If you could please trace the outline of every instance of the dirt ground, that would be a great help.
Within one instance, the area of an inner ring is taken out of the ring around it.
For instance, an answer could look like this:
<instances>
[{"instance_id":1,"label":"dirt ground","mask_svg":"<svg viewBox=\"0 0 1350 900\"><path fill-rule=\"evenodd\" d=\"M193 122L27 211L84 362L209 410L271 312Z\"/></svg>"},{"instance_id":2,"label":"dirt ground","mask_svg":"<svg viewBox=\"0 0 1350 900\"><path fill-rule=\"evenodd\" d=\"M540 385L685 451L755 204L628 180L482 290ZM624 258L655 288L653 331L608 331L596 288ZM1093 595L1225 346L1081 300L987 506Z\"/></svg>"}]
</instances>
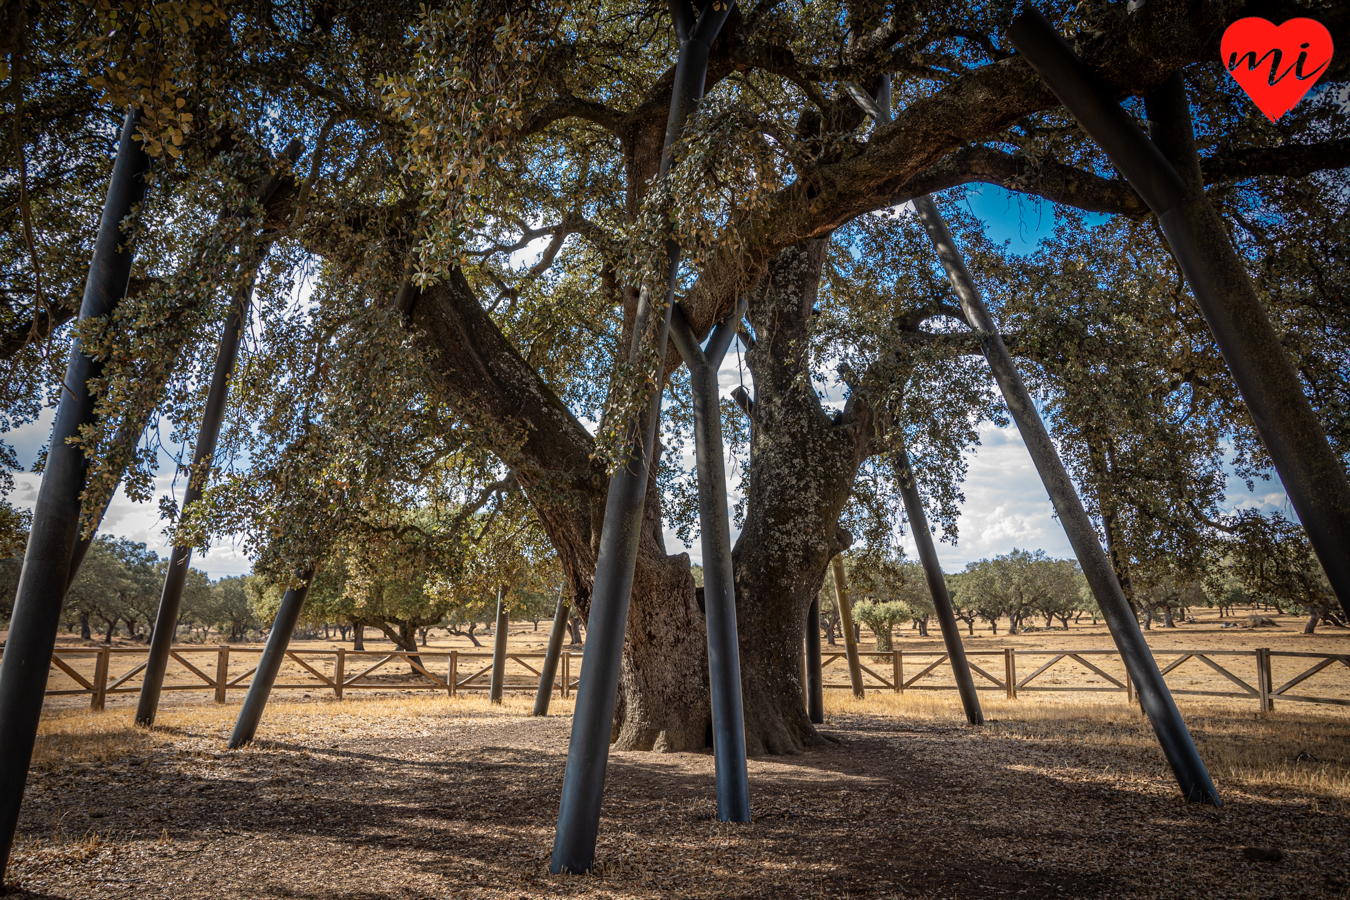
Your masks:
<instances>
[{"instance_id":1,"label":"dirt ground","mask_svg":"<svg viewBox=\"0 0 1350 900\"><path fill-rule=\"evenodd\" d=\"M132 729L125 711L52 710L44 720L9 878L24 886L15 896L39 898L299 898L355 900L581 897L614 898L1350 898L1350 717L1345 710L1286 706L1264 717L1228 704L1182 705L1226 803L1221 810L1182 803L1143 718L1119 698L1083 702L1048 696L1034 704L984 697L988 725L966 728L952 696L873 693L862 703L830 691L825 730L838 744L802 755L751 760L753 824L732 826L715 821L712 757L705 754L612 753L597 858L600 870L592 876L550 876L548 867L570 723L568 703L556 700L553 717L530 718L527 695L494 709L479 698L420 697L273 703L252 749L223 750L238 705L174 705L151 734ZM1275 848L1280 861L1249 860L1243 848Z\"/></svg>"}]
</instances>

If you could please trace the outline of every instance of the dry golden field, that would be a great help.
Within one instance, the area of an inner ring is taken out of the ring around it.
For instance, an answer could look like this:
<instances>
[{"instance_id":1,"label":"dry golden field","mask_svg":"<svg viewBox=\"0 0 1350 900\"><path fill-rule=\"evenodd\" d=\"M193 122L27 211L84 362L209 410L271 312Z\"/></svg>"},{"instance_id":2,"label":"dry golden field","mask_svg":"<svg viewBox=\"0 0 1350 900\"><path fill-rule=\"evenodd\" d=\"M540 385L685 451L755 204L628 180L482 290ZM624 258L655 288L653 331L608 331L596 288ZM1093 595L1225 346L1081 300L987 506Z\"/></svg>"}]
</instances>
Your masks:
<instances>
[{"instance_id":1,"label":"dry golden field","mask_svg":"<svg viewBox=\"0 0 1350 900\"><path fill-rule=\"evenodd\" d=\"M1015 702L985 694L986 727L965 727L954 694L871 692L863 702L837 691L827 693L827 749L750 761L754 822L744 827L716 823L711 755L613 753L594 877L550 876L547 867L566 751L570 703L557 700L550 718L531 718L524 693L494 708L479 695L452 699L434 694L273 703L253 747L232 753L223 748L239 704L179 703L165 709L151 733L132 728L128 710L51 710L44 719L10 877L29 898L388 898L978 898L1350 898L1350 718L1341 709L1287 705L1263 716L1229 702L1182 701L1183 709L1226 802L1220 810L1182 803L1142 716L1118 697L1062 694ZM1278 850L1278 862L1249 860L1253 847Z\"/></svg>"}]
</instances>

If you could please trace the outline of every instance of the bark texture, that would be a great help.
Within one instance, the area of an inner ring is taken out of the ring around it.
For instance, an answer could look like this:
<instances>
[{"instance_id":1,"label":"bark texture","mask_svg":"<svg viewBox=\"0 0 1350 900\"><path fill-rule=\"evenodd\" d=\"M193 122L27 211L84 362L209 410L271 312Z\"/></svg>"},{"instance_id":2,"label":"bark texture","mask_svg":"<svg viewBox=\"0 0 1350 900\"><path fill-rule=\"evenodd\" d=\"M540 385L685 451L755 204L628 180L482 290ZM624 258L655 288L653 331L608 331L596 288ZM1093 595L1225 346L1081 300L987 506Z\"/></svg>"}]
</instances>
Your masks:
<instances>
[{"instance_id":1,"label":"bark texture","mask_svg":"<svg viewBox=\"0 0 1350 900\"><path fill-rule=\"evenodd\" d=\"M595 445L590 435L491 320L461 275L456 275L416 295L410 313L414 329L434 357L438 385L460 416L478 427L518 479L560 558L580 617L588 616L608 481L600 463L591 457ZM635 575L615 729L616 749L682 751L703 749L710 715L706 687L706 652L702 614L696 604L688 554L667 555L661 536L660 501L653 482L649 485L644 528Z\"/></svg>"},{"instance_id":2,"label":"bark texture","mask_svg":"<svg viewBox=\"0 0 1350 900\"><path fill-rule=\"evenodd\" d=\"M770 265L766 277L751 297L749 314L757 339L746 359L754 376L755 398L752 407L752 460L745 525L734 549L747 748L751 754L796 752L823 741L808 719L800 683L806 611L821 588L830 558L847 548L850 538L837 527L838 520L873 435L871 415L864 403L853 401L837 419L827 415L810 384L807 337L825 250L825 240L814 240L782 252Z\"/></svg>"}]
</instances>

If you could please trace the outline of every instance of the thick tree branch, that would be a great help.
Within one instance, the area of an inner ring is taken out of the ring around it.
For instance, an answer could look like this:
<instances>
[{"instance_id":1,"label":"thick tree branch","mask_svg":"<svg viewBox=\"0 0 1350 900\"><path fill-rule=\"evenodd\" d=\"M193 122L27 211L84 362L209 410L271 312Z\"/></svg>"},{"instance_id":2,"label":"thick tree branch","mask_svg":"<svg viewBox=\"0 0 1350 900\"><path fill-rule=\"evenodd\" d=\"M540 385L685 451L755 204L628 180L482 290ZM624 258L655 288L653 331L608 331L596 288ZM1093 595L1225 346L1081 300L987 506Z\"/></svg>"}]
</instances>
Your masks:
<instances>
[{"instance_id":1,"label":"thick tree branch","mask_svg":"<svg viewBox=\"0 0 1350 900\"><path fill-rule=\"evenodd\" d=\"M602 465L591 457L595 444L588 432L489 316L461 272L456 269L438 283L413 292L407 313L411 326L434 356L432 368L437 386L461 420L478 430L478 439L509 466L553 541L580 610L588 609L595 559L592 547L592 503L598 498L602 504L607 482Z\"/></svg>"},{"instance_id":2,"label":"thick tree branch","mask_svg":"<svg viewBox=\"0 0 1350 900\"><path fill-rule=\"evenodd\" d=\"M59 304L54 307L39 309L33 318L12 327L0 336L0 360L6 360L22 350L30 344L47 340L56 330L74 318L77 311L63 304Z\"/></svg>"},{"instance_id":3,"label":"thick tree branch","mask_svg":"<svg viewBox=\"0 0 1350 900\"><path fill-rule=\"evenodd\" d=\"M887 202L893 206L922 195L969 183L988 183L1089 211L1122 215L1137 220L1149 215L1149 209L1124 179L1110 179L1050 160L1033 160L983 145L961 150L915 176ZM1206 185L1211 185L1258 177L1301 177L1317 171L1350 167L1350 139L1339 139L1313 145L1290 145L1279 147L1247 148L1201 161Z\"/></svg>"},{"instance_id":4,"label":"thick tree branch","mask_svg":"<svg viewBox=\"0 0 1350 900\"><path fill-rule=\"evenodd\" d=\"M1321 170L1350 168L1350 137L1310 145L1289 145L1274 147L1246 148L1200 160L1206 185L1255 177L1301 177Z\"/></svg>"},{"instance_id":5,"label":"thick tree branch","mask_svg":"<svg viewBox=\"0 0 1350 900\"><path fill-rule=\"evenodd\" d=\"M912 178L887 203L893 205L963 184L976 183L994 184L1016 192L1034 195L1088 211L1118 214L1137 219L1148 215L1149 209L1124 179L1108 179L1080 169L1049 160L1032 160L986 146L977 146L956 152Z\"/></svg>"},{"instance_id":6,"label":"thick tree branch","mask_svg":"<svg viewBox=\"0 0 1350 900\"><path fill-rule=\"evenodd\" d=\"M825 235L856 216L881 207L918 174L939 164L945 156L965 145L991 139L1025 116L1060 106L1057 99L1019 55L976 69L931 95L914 102L898 114L893 123L876 130L862 154L808 170L767 205L766 211L738 223L742 241L716 256L685 303L691 324L700 336L731 309L737 297L755 283L774 254L805 239ZM1215 58L1224 28L1238 10L1232 0L1152 0L1131 15L1121 7L1110 26L1080 42L1079 51L1118 96L1149 93L1177 70L1193 62ZM1245 14L1252 15L1264 4L1248 3Z\"/></svg>"},{"instance_id":7,"label":"thick tree branch","mask_svg":"<svg viewBox=\"0 0 1350 900\"><path fill-rule=\"evenodd\" d=\"M549 103L534 114L521 130L521 137L528 136L541 132L556 122L568 119L581 119L598 125L616 136L622 136L626 117L620 112L595 101L568 94L560 97Z\"/></svg>"}]
</instances>

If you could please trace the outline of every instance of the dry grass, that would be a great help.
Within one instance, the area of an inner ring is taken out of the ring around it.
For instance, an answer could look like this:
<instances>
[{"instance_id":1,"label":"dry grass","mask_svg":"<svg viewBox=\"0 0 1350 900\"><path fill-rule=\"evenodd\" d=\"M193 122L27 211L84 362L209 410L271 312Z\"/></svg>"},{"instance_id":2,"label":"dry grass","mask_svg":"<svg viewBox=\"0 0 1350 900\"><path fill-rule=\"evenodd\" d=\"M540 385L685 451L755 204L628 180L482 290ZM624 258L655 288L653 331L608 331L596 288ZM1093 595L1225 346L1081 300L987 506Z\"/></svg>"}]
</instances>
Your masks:
<instances>
[{"instance_id":1,"label":"dry grass","mask_svg":"<svg viewBox=\"0 0 1350 900\"><path fill-rule=\"evenodd\" d=\"M76 764L97 765L176 746L186 735L205 744L218 737L222 748L236 721L240 705L184 704L165 707L157 716L155 729L148 731L131 726L122 710L96 712L86 709L57 709L44 712L33 757L32 769L43 772ZM443 695L415 694L363 697L354 702L320 701L270 701L257 736L260 743L311 739L316 735L370 734L371 729L423 731L428 723L487 718L517 719L532 713L534 699L523 694L507 694L500 706L488 703L480 694L449 698ZM572 714L572 699L553 698L550 715L562 716Z\"/></svg>"},{"instance_id":2,"label":"dry grass","mask_svg":"<svg viewBox=\"0 0 1350 900\"><path fill-rule=\"evenodd\" d=\"M1102 701L1065 694L1011 702L985 693L986 728L967 728L953 694L872 692L860 703L843 692L828 692L826 732L841 743L796 757L751 760L753 824L725 826L713 818L712 761L708 754L612 753L595 878L568 878L546 873L572 703L555 699L549 719L531 718L532 696L510 694L500 708L482 698L421 694L279 702L269 706L255 745L237 753L223 750L239 705L179 705L164 709L153 733L130 728L127 711L54 710L45 715L11 876L41 898L311 898L315 900L421 900L425 898L861 898L1167 898L1180 897L1345 899L1350 869L1350 716L1291 706L1262 717L1223 703L1185 702L1182 707L1227 804L1221 812L1180 802L1145 720L1119 696ZM1241 852L1248 846L1280 846L1286 857L1278 864L1251 862Z\"/></svg>"},{"instance_id":3,"label":"dry grass","mask_svg":"<svg viewBox=\"0 0 1350 900\"><path fill-rule=\"evenodd\" d=\"M1312 708L1280 709L1265 715L1242 710L1224 702L1191 700L1180 707L1211 775L1222 790L1224 783L1281 788L1350 805L1350 716L1341 711L1313 712ZM1156 740L1145 716L1119 698L1099 702L1062 694L1055 697L1011 701L1001 697L985 695L980 698L988 735L1036 744L1069 743L1152 759L1158 755ZM873 692L860 702L841 690L826 693L827 714L880 715L904 720L960 725L965 719L950 694Z\"/></svg>"},{"instance_id":4,"label":"dry grass","mask_svg":"<svg viewBox=\"0 0 1350 900\"><path fill-rule=\"evenodd\" d=\"M1191 701L1181 708L1215 781L1282 788L1317 795L1333 802L1350 803L1350 715L1336 711L1315 714L1305 708L1260 715L1218 702ZM448 698L442 695L417 694L362 698L358 701L276 702L269 705L258 736L261 742L305 742L320 734L339 736L401 729L406 723L419 723L414 732L464 719L514 719L531 714L534 699L524 694L507 694L501 706L493 706L478 694ZM182 736L226 739L238 715L238 705L184 705L165 708L153 733L132 727L121 714L74 709L53 711L44 716L32 765L37 772L78 764L98 765L173 747ZM1145 717L1118 698L1101 701L1080 699L1072 695L1012 701L986 694L981 697L988 735L1033 744L1064 742L1150 758L1156 756L1156 741ZM827 715L876 717L957 726L965 720L950 694L872 691L861 702L842 690L825 694ZM570 716L573 700L554 698L549 712L554 716Z\"/></svg>"}]
</instances>

